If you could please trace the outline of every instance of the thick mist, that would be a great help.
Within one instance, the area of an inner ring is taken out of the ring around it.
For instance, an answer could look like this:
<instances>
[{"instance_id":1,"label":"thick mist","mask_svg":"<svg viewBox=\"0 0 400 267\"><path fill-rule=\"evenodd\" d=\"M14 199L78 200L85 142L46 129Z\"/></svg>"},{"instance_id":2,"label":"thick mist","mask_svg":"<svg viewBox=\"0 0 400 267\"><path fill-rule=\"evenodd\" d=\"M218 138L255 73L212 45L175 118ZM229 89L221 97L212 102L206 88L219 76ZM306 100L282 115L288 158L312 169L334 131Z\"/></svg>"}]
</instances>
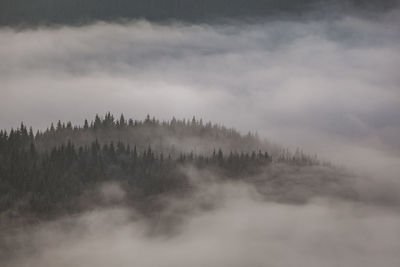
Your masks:
<instances>
[{"instance_id":1,"label":"thick mist","mask_svg":"<svg viewBox=\"0 0 400 267\"><path fill-rule=\"evenodd\" d=\"M398 85L399 54L398 9L369 19L351 16L324 20L294 21L288 20L251 23L232 22L224 25L178 24L161 25L140 21L123 24L97 24L81 27L42 28L35 30L17 31L5 28L0 29L1 60L0 67L1 94L0 119L2 128L14 127L21 121L32 123L34 127L43 128L53 121L62 120L82 123L82 117L92 118L95 113L103 114L108 111L125 114L130 117L144 118L148 113L162 119L201 117L205 120L220 122L243 131L257 131L261 136L294 149L299 146L334 161L364 170L373 171L377 168L393 176L398 173L400 114Z\"/></svg>"},{"instance_id":2,"label":"thick mist","mask_svg":"<svg viewBox=\"0 0 400 267\"><path fill-rule=\"evenodd\" d=\"M266 200L255 187L243 183L221 182L218 177L193 170L188 170L193 183L198 187L196 193L183 199L165 198L167 209L151 218L144 218L131 209L123 205L117 205L101 209L93 209L80 215L45 223L15 231L9 230L3 242L10 251L8 258L2 265L8 267L25 266L40 267L55 266L65 267L74 266L185 266L339 266L398 266L399 262L400 245L397 238L400 233L400 216L398 208L389 208L375 203L350 200L336 196L328 197L310 197L306 203L300 204ZM115 184L109 184L102 187L100 191L107 200L121 201L124 195L123 190ZM305 174L301 169L298 173L298 179L305 178Z\"/></svg>"},{"instance_id":3,"label":"thick mist","mask_svg":"<svg viewBox=\"0 0 400 267\"><path fill-rule=\"evenodd\" d=\"M27 29L0 28L0 129L8 129L18 126L21 120L39 130L58 120L83 124L83 119L110 112L141 120L149 114L163 120L196 117L234 127L245 134L249 130L270 141L294 149L298 148L348 168L272 165L247 182L230 182L211 170L203 172L189 168L185 170L196 190L183 197L160 196L157 203L163 206L162 212L144 216L126 204L124 186L111 182L93 189L101 198L106 207L96 206L81 214L44 223L21 226L5 223L0 230L0 265L9 267L130 266L340 266L400 266L400 198L400 94L399 85L400 53L399 10L393 9L371 16L342 15L324 18L294 20L287 17L281 19L244 21L234 20L216 24L193 24L178 22L159 24L141 20L118 23L99 22L80 27L58 26Z\"/></svg>"}]
</instances>

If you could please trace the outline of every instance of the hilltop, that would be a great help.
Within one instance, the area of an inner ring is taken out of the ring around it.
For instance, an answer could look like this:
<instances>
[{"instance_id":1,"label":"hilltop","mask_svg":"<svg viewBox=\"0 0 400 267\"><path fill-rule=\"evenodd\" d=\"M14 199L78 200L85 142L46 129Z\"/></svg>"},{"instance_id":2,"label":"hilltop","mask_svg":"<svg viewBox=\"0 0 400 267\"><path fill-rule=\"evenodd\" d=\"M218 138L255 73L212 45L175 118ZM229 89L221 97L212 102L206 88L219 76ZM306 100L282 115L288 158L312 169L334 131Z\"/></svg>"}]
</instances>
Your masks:
<instances>
[{"instance_id":1,"label":"hilltop","mask_svg":"<svg viewBox=\"0 0 400 267\"><path fill-rule=\"evenodd\" d=\"M154 214L164 209L163 198L184 198L196 191L198 181L205 182L211 178L220 182L246 183L253 186L269 200L301 203L317 195L336 195L352 197L352 192L343 189L342 184L348 183L344 173L340 173L337 169L320 163L315 156L310 156L298 151L291 153L263 141L255 134L250 133L243 135L234 129L200 120L180 120L160 121L148 116L143 120L126 119L122 114L117 120L108 112L103 118L96 115L93 121L84 120L83 125L74 125L60 121L43 131L36 132L22 124L19 128L9 131L0 131L0 210L4 216L30 216L36 218L51 218L62 215L78 213L94 206L123 205L131 206L144 214Z\"/></svg>"}]
</instances>

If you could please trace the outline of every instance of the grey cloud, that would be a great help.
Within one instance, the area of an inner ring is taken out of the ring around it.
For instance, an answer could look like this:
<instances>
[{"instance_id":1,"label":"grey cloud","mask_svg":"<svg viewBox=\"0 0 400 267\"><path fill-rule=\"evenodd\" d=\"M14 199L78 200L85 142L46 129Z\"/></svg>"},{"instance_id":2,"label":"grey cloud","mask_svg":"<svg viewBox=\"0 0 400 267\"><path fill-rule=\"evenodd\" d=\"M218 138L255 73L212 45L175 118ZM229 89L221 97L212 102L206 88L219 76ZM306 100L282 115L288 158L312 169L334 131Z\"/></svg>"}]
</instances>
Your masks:
<instances>
[{"instance_id":1,"label":"grey cloud","mask_svg":"<svg viewBox=\"0 0 400 267\"><path fill-rule=\"evenodd\" d=\"M375 266L383 263L387 267L399 265L398 252L400 248L397 237L400 232L400 217L398 211L391 209L387 210L370 205L326 198L317 198L305 205L293 205L263 201L251 187L240 184L207 182L198 195L170 205L176 214L182 207L193 211L186 215L184 221L173 235L150 234L149 223L139 217L131 210L124 208L117 208L91 211L77 217L59 220L16 234L8 241L17 245L15 252L19 256L5 263L7 267L26 266L58 266L62 267L75 266L176 266L281 266ZM206 212L199 211L195 206L205 201L218 204Z\"/></svg>"},{"instance_id":2,"label":"grey cloud","mask_svg":"<svg viewBox=\"0 0 400 267\"><path fill-rule=\"evenodd\" d=\"M291 147L300 146L343 163L349 162L347 155L353 151L370 151L368 157L374 157L375 150L394 160L399 153L398 144L400 95L398 70L400 60L397 9L371 19L351 16L324 20L294 21L276 21L249 23L234 22L224 25L205 25L177 24L161 25L140 21L123 24L109 24L101 23L80 27L66 27L19 31L4 28L0 32L0 73L1 89L0 116L2 128L8 128L22 121L41 128L58 119L81 122L83 118L110 111L143 118L147 113L163 118L197 116L236 127L243 131L251 130ZM367 155L359 155L359 162L353 165L361 166Z\"/></svg>"}]
</instances>

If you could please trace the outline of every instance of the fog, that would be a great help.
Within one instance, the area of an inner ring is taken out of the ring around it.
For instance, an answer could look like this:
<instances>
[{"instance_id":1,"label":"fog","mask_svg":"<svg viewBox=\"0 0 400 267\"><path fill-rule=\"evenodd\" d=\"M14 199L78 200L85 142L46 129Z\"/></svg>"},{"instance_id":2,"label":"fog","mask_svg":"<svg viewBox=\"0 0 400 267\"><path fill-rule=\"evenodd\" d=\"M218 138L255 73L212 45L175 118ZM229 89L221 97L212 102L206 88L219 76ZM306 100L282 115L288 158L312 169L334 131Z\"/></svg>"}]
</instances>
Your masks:
<instances>
[{"instance_id":1,"label":"fog","mask_svg":"<svg viewBox=\"0 0 400 267\"><path fill-rule=\"evenodd\" d=\"M10 231L7 240L9 247L14 247L13 256L1 266L22 266L58 266L62 267L75 266L214 266L361 266L398 266L400 247L398 240L400 232L400 216L398 208L390 208L372 203L345 200L337 197L322 197L310 198L307 204L291 204L266 200L254 187L241 183L225 183L208 174L206 181L197 171L190 171L192 182L198 186L196 193L183 199L164 199L168 204L165 211L150 219L145 219L126 206L117 205L104 209L94 209L79 216L66 218L17 231ZM103 196L109 200L110 192L117 198L123 197L122 189L115 184L102 187Z\"/></svg>"},{"instance_id":2,"label":"fog","mask_svg":"<svg viewBox=\"0 0 400 267\"><path fill-rule=\"evenodd\" d=\"M354 177L350 184L341 183L332 191L321 191L320 187L301 181L302 173L280 170L293 187L282 187L282 198L264 198L268 183L259 187L247 184L222 182L211 173L188 172L199 189L184 199L167 198L162 200L168 208L157 218L146 218L124 204L124 189L113 183L103 185L99 190L108 208L94 208L82 214L24 228L0 228L4 250L2 266L18 267L77 266L219 266L400 266L400 218L399 214L400 172L400 30L400 11L394 9L372 17L348 15L325 19L234 21L217 24L195 24L179 23L157 24L139 20L120 24L99 22L79 27L62 26L20 30L4 27L0 29L0 129L8 129L18 126L21 121L40 130L59 120L82 124L84 118L92 119L96 113L124 113L127 118L142 119L148 114L163 119L196 117L234 127L242 132L255 131L261 137L295 150L298 146L308 153L316 153L322 158L347 167ZM297 204L284 198L293 192L305 198ZM356 193L354 198L342 196L346 189ZM306 170L307 177L314 177L316 170ZM342 173L331 174L340 180ZM272 171L263 177L273 177Z\"/></svg>"},{"instance_id":3,"label":"fog","mask_svg":"<svg viewBox=\"0 0 400 267\"><path fill-rule=\"evenodd\" d=\"M400 153L399 87L399 10L393 10L372 18L345 16L333 19L293 21L289 20L248 23L233 22L225 24L209 25L174 24L162 25L139 21L123 24L109 24L101 23L80 27L63 27L16 31L10 28L0 29L0 79L1 83L0 126L7 129L23 121L37 128L47 127L51 121L63 120L82 123L83 117L92 118L96 113L103 114L108 111L138 118L150 114L162 119L200 117L245 131L257 131L263 137L292 148L301 147L328 159L363 170L372 166L368 172L380 167L392 175L397 173Z\"/></svg>"}]
</instances>

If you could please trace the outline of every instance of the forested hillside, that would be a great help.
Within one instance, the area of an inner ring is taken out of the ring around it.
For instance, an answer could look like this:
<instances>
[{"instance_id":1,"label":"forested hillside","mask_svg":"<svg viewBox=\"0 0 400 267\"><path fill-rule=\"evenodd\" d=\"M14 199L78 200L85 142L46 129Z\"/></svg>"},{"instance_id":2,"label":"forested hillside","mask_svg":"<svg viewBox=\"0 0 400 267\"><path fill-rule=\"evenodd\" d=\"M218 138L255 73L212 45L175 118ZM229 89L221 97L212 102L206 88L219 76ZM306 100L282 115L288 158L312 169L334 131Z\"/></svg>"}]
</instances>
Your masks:
<instances>
[{"instance_id":1,"label":"forested hillside","mask_svg":"<svg viewBox=\"0 0 400 267\"><path fill-rule=\"evenodd\" d=\"M169 121L160 121L148 116L143 120L125 119L123 115L116 119L112 114L108 113L102 118L98 115L91 121L85 120L82 126L74 126L69 122L65 123L59 122L50 125L46 131L33 133L26 129L22 124L23 131L34 140L36 145L39 150L48 150L69 140L76 146L87 146L97 139L101 145L105 144L121 142L132 147L136 146L138 151L142 151L150 147L158 153L170 154L174 157L179 156L179 153L211 154L213 150L220 148L225 154L231 151L246 152L250 153L255 150L268 150L273 149L275 152L277 149L265 142L261 142L256 134L249 133L243 136L239 132L234 129L230 129L210 122L205 123L201 120L194 119L196 118L179 120L173 118Z\"/></svg>"},{"instance_id":2,"label":"forested hillside","mask_svg":"<svg viewBox=\"0 0 400 267\"><path fill-rule=\"evenodd\" d=\"M0 212L9 216L27 216L49 218L59 215L80 212L93 205L109 205L110 201L103 199L98 193L104 184L118 184L124 191L124 204L132 206L144 213L151 213L163 208L158 199L165 196L182 197L194 191L196 186L190 179L188 169L192 168L206 176L217 176L219 180L239 181L256 185L268 199L287 201L305 201L312 190L312 194L331 193L337 181L336 173L320 165L316 158L308 156L301 152L290 153L286 150L277 150L273 153L267 150L268 144L261 142L255 134L242 135L235 130L200 120L183 120L159 121L149 116L144 120L125 119L122 114L117 120L108 112L103 119L98 114L92 122L85 120L82 126L74 126L69 122L52 124L47 130L34 133L23 124L18 128L0 132ZM298 193L299 180L293 178L303 176L300 186L306 188L306 193L302 195Z\"/></svg>"}]
</instances>

